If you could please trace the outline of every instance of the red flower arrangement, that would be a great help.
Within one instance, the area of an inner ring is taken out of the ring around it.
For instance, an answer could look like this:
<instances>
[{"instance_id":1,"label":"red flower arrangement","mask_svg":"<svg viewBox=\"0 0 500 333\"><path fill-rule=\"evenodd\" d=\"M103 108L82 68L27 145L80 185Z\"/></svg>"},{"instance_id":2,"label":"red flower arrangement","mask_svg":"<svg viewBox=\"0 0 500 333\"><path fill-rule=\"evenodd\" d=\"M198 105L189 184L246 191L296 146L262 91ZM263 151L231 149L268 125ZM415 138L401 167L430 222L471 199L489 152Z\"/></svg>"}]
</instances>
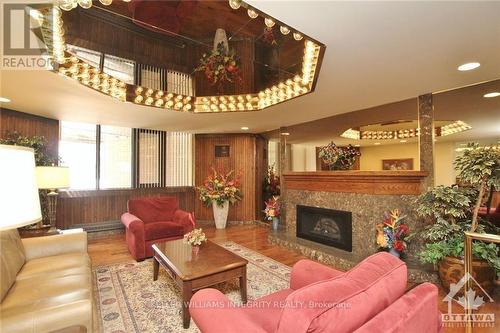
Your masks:
<instances>
[{"instance_id":1,"label":"red flower arrangement","mask_svg":"<svg viewBox=\"0 0 500 333\"><path fill-rule=\"evenodd\" d=\"M240 71L240 61L233 50L228 52L221 41L210 54L203 54L199 65L195 70L195 72L204 72L205 75L208 81L211 85L217 85L221 91L225 82L233 83L241 80Z\"/></svg>"},{"instance_id":2,"label":"red flower arrangement","mask_svg":"<svg viewBox=\"0 0 500 333\"><path fill-rule=\"evenodd\" d=\"M401 223L406 216L401 216L400 210L396 209L387 214L387 211L384 215L384 222L377 225L377 243L382 249L386 249L390 250L393 249L400 253L402 253L406 250L407 246L406 238L409 234L409 227L405 224Z\"/></svg>"},{"instance_id":3,"label":"red flower arrangement","mask_svg":"<svg viewBox=\"0 0 500 333\"><path fill-rule=\"evenodd\" d=\"M217 172L214 168L212 174L207 177L203 185L197 188L200 194L200 200L208 207L215 203L221 207L227 200L232 204L242 199L242 196L240 188L240 181L238 176L234 176L234 171L225 174Z\"/></svg>"}]
</instances>

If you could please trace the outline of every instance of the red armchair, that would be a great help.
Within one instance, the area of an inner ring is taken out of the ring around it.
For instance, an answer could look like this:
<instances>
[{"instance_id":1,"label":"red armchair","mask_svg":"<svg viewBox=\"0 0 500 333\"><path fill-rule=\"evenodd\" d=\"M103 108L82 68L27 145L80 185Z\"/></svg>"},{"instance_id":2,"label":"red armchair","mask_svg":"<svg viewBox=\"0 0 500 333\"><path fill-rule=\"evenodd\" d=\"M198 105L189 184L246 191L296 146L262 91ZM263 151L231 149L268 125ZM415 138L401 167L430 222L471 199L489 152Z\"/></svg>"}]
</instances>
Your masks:
<instances>
[{"instance_id":1,"label":"red armchair","mask_svg":"<svg viewBox=\"0 0 500 333\"><path fill-rule=\"evenodd\" d=\"M128 212L121 215L121 220L126 229L126 241L130 252L133 258L137 260L142 260L153 255L152 245L157 242L182 238L184 234L192 230L195 226L195 220L194 213L188 213L178 208L178 201L176 197L146 197L144 198L129 199L128 204Z\"/></svg>"},{"instance_id":2,"label":"red armchair","mask_svg":"<svg viewBox=\"0 0 500 333\"><path fill-rule=\"evenodd\" d=\"M414 333L435 333L441 331L441 315L438 309L438 291L436 285L424 283L405 293L407 286L407 269L404 262L385 252L381 252L371 256L346 273L341 272L309 260L300 260L293 268L291 276L290 287L253 301L242 307L235 306L222 293L215 289L202 289L193 295L190 305L190 314L202 333L259 332L292 332L385 333L389 332Z\"/></svg>"}]
</instances>

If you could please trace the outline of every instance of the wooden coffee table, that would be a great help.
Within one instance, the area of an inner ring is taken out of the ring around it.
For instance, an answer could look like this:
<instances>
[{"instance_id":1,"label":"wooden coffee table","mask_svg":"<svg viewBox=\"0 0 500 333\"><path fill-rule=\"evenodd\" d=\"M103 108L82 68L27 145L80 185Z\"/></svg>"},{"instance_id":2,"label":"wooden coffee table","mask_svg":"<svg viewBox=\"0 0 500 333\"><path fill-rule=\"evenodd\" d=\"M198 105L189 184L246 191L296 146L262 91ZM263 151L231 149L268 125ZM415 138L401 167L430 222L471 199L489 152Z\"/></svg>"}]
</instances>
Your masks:
<instances>
[{"instance_id":1,"label":"wooden coffee table","mask_svg":"<svg viewBox=\"0 0 500 333\"><path fill-rule=\"evenodd\" d=\"M153 278L156 282L158 275L159 265L161 264L181 289L183 298L182 306L183 322L183 327L188 329L190 322L189 303L194 291L214 285L235 278L239 278L241 296L243 304L247 302L247 293L246 266L248 261L212 242L208 241L202 244L197 255L193 255L190 245L180 239L176 240L157 243L152 246L154 254L153 266L154 268Z\"/></svg>"}]
</instances>

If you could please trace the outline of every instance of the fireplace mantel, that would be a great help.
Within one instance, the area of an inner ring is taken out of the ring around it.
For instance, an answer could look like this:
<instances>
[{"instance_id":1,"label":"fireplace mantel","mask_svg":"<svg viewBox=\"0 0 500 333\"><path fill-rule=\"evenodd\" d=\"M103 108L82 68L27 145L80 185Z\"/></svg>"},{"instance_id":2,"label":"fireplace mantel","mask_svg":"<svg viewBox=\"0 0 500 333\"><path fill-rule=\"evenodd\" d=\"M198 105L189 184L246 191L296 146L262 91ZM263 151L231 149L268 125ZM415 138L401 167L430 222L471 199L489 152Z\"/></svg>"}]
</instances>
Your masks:
<instances>
[{"instance_id":1,"label":"fireplace mantel","mask_svg":"<svg viewBox=\"0 0 500 333\"><path fill-rule=\"evenodd\" d=\"M417 195L421 193L424 179L429 173L422 171L319 171L315 172L288 172L283 174L286 190L301 190L368 194L379 195Z\"/></svg>"}]
</instances>

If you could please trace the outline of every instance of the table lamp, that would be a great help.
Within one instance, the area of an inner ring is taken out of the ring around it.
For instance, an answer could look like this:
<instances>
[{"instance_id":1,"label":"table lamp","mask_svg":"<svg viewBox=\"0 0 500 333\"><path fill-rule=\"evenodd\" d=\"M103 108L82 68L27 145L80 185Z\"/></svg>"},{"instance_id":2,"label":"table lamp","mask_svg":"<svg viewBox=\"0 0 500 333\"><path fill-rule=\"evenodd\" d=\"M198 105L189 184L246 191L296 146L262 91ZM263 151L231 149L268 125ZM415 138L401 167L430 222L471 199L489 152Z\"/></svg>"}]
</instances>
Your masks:
<instances>
[{"instance_id":1,"label":"table lamp","mask_svg":"<svg viewBox=\"0 0 500 333\"><path fill-rule=\"evenodd\" d=\"M51 227L56 227L56 216L58 189L70 188L70 183L69 168L65 167L55 166L40 166L36 168L36 175L38 187L40 189L45 189L49 191L47 194L48 204L48 215Z\"/></svg>"},{"instance_id":2,"label":"table lamp","mask_svg":"<svg viewBox=\"0 0 500 333\"><path fill-rule=\"evenodd\" d=\"M0 230L12 229L40 222L42 218L39 197L35 173L35 165L34 150L30 148L20 146L4 145L0 145L0 189L0 210L1 214L0 223Z\"/></svg>"}]
</instances>

